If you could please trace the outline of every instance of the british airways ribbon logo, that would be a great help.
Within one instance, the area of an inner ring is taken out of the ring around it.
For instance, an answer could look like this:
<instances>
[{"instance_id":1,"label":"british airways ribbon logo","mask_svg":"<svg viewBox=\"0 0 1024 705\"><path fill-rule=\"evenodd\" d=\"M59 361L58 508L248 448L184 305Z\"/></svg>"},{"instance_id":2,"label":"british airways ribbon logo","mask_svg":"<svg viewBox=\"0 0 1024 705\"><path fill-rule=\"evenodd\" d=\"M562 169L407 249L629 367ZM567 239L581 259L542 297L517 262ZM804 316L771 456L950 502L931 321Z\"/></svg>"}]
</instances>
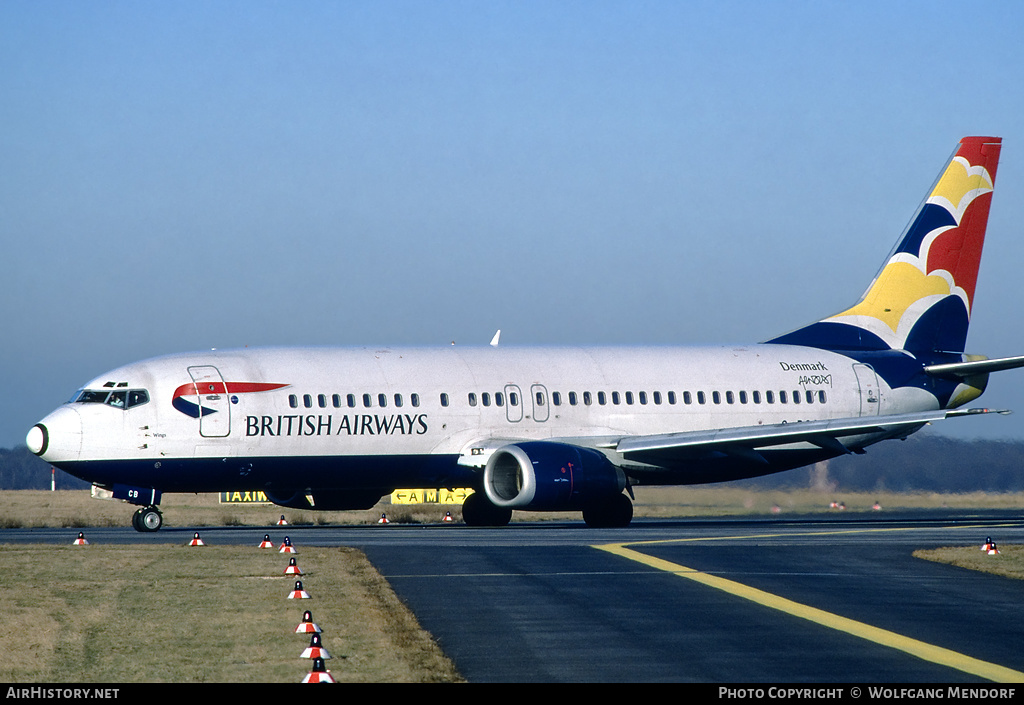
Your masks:
<instances>
[{"instance_id":1,"label":"british airways ribbon logo","mask_svg":"<svg viewBox=\"0 0 1024 705\"><path fill-rule=\"evenodd\" d=\"M180 412L190 417L195 418L216 413L217 409L202 405L203 398L230 396L232 402L237 402L237 395L277 390L289 386L289 384L236 382L204 381L198 383L194 382L183 384L174 391L172 398L172 406Z\"/></svg>"}]
</instances>

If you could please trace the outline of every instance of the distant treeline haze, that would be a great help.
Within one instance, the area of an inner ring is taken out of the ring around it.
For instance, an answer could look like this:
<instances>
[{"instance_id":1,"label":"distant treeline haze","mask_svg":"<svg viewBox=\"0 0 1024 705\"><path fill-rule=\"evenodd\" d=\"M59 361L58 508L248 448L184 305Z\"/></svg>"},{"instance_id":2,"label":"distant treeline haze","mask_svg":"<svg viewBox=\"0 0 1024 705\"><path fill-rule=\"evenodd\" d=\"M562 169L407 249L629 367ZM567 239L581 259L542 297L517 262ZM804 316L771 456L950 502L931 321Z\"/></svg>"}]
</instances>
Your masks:
<instances>
[{"instance_id":1,"label":"distant treeline haze","mask_svg":"<svg viewBox=\"0 0 1024 705\"><path fill-rule=\"evenodd\" d=\"M1024 492L1024 442L979 440L966 441L920 434L905 441L887 441L868 448L866 454L840 457L808 468L793 470L742 482L746 485L770 488L799 488L816 487L829 491L918 491L959 493L976 491L997 492ZM51 466L29 452L25 446L0 450L0 489L49 489L51 485ZM55 476L57 489L87 489L89 484L57 469Z\"/></svg>"}]
</instances>

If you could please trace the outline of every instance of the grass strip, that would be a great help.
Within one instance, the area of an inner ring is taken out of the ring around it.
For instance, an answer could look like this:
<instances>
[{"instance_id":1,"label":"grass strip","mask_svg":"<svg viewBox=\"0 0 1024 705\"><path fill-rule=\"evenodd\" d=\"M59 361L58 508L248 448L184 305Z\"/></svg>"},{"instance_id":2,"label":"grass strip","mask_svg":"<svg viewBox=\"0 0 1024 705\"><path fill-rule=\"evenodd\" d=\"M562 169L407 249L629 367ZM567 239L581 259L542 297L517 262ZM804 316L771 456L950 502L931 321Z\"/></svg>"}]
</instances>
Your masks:
<instances>
[{"instance_id":1,"label":"grass strip","mask_svg":"<svg viewBox=\"0 0 1024 705\"><path fill-rule=\"evenodd\" d=\"M288 558L274 550L232 546L62 546L0 545L0 682L97 683L170 682L300 682L312 663L299 657L310 638L293 632L307 608L323 630L323 645L333 657L326 664L338 682L449 682L462 680L452 665L359 550L344 548L298 547L297 559L310 600L287 600L295 579L282 575Z\"/></svg>"},{"instance_id":2,"label":"grass strip","mask_svg":"<svg viewBox=\"0 0 1024 705\"><path fill-rule=\"evenodd\" d=\"M914 557L976 571L999 575L1015 579L1024 579L1024 546L1018 545L997 546L999 554L991 555L981 549L981 545L969 547L945 547L927 550L922 549L913 552Z\"/></svg>"}]
</instances>

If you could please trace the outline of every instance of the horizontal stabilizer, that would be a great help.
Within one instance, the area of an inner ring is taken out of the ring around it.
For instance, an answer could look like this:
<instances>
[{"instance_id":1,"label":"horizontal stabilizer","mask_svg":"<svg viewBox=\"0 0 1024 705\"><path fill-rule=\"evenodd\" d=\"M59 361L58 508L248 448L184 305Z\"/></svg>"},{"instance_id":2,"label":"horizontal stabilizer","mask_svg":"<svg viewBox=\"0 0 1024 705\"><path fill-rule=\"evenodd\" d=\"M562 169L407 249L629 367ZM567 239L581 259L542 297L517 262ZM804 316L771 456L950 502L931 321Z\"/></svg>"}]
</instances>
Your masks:
<instances>
[{"instance_id":1,"label":"horizontal stabilizer","mask_svg":"<svg viewBox=\"0 0 1024 705\"><path fill-rule=\"evenodd\" d=\"M931 376L943 378L964 378L987 373L1024 367L1024 355L1005 358L980 360L931 365L924 367L924 371Z\"/></svg>"}]
</instances>

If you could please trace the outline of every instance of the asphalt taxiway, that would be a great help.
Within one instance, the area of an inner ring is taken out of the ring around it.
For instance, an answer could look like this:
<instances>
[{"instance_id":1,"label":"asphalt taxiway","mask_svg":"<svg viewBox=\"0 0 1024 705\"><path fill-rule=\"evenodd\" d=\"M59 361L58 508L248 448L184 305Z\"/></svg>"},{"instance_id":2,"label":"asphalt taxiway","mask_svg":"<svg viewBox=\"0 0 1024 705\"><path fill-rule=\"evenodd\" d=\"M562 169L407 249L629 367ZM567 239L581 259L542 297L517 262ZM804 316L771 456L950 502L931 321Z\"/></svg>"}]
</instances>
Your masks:
<instances>
[{"instance_id":1,"label":"asphalt taxiway","mask_svg":"<svg viewBox=\"0 0 1024 705\"><path fill-rule=\"evenodd\" d=\"M500 529L409 525L334 527L201 528L208 544L257 543L268 530L276 541L287 533L297 545L343 545L361 548L470 682L637 682L806 683L849 682L983 683L1024 681L1024 582L913 559L913 550L943 546L980 546L988 536L1003 544L1024 544L1024 521L1004 512L936 513L755 519L636 520L628 529L593 530L580 523L514 524ZM129 529L89 529L89 538L102 543L186 543L194 527L139 534ZM72 532L66 529L9 529L0 531L0 542L65 542Z\"/></svg>"}]
</instances>

